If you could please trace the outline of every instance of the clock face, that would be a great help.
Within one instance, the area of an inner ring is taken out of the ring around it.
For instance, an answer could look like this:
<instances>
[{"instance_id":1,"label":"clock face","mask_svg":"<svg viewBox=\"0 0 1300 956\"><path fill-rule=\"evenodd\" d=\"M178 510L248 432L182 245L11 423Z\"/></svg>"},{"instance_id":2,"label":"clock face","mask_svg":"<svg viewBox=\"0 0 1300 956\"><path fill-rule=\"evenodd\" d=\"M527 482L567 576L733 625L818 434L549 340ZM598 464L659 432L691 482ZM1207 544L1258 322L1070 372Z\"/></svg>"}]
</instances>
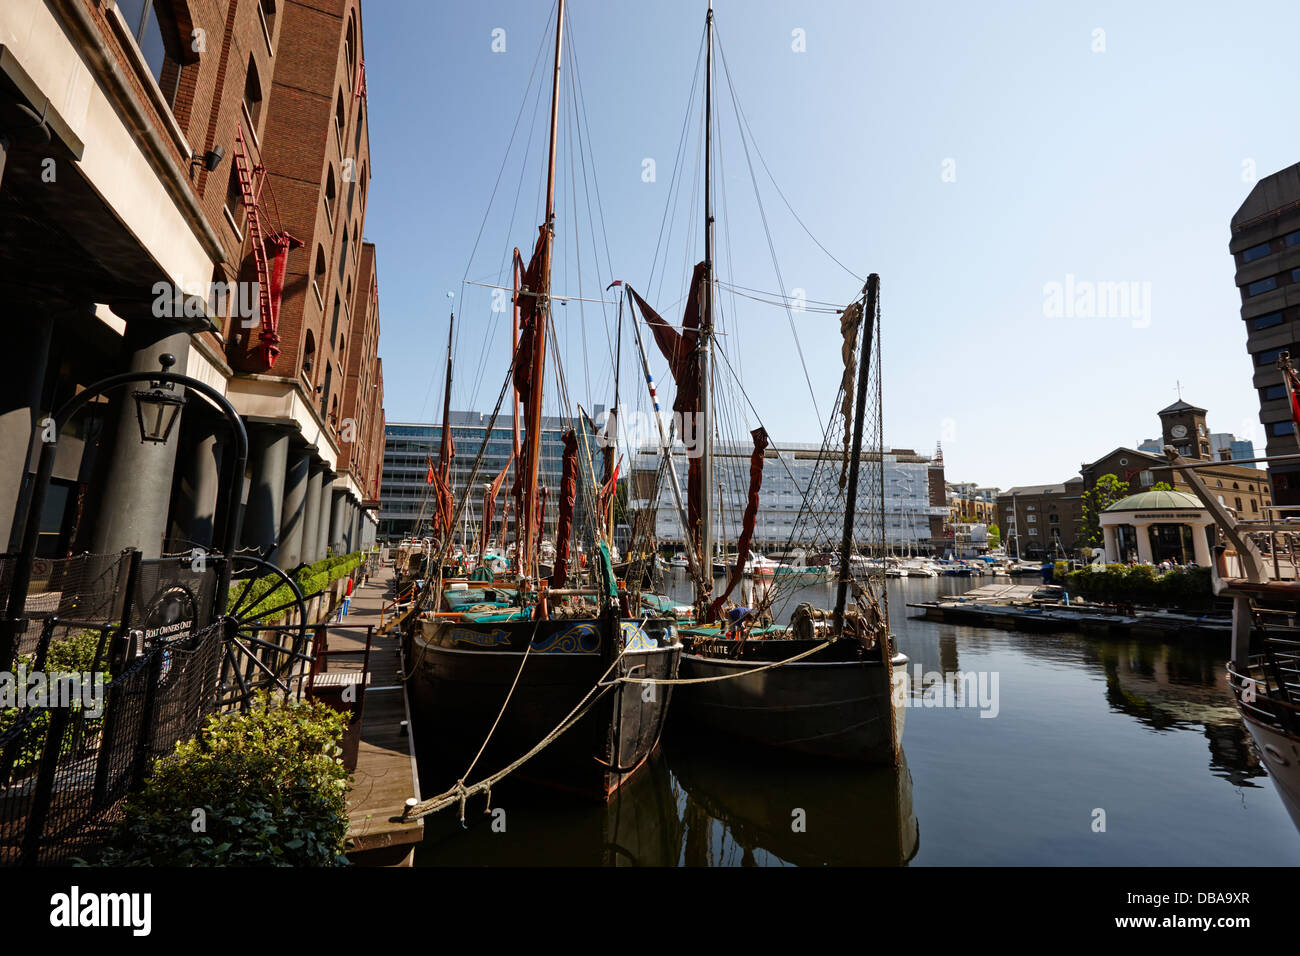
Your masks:
<instances>
[{"instance_id":1,"label":"clock face","mask_svg":"<svg viewBox=\"0 0 1300 956\"><path fill-rule=\"evenodd\" d=\"M1188 430L1186 426L1181 424L1177 424L1171 429L1171 433L1174 438L1182 438L1186 436Z\"/></svg>"}]
</instances>

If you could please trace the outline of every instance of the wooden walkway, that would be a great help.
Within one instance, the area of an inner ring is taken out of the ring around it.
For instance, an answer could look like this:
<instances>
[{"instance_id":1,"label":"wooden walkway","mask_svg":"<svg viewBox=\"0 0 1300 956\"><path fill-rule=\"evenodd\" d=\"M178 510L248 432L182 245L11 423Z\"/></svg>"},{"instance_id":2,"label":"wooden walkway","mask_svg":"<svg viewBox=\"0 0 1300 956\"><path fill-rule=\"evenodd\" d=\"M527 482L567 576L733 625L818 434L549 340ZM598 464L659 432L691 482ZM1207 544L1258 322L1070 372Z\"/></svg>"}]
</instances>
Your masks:
<instances>
[{"instance_id":1,"label":"wooden walkway","mask_svg":"<svg viewBox=\"0 0 1300 956\"><path fill-rule=\"evenodd\" d=\"M423 820L402 822L398 819L408 798L421 799L406 690L401 678L402 663L397 635L377 634L383 604L391 598L392 568L382 568L365 585L354 589L348 614L328 631L327 673L359 671L363 661L367 625L376 628L369 659L370 682L365 690L357 766L349 796L349 857L356 865L411 866L415 847L423 837Z\"/></svg>"}]
</instances>

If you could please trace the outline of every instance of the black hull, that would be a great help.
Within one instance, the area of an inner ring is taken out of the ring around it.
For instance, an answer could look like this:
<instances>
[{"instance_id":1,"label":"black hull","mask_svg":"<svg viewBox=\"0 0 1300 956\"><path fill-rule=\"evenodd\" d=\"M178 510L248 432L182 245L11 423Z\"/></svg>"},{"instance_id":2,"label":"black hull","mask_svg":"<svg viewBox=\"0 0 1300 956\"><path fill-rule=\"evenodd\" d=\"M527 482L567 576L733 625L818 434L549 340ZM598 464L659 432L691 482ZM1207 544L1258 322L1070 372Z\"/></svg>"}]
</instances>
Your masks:
<instances>
[{"instance_id":1,"label":"black hull","mask_svg":"<svg viewBox=\"0 0 1300 956\"><path fill-rule=\"evenodd\" d=\"M467 783L497 772L530 751L574 710L604 675L614 655L605 655L608 624L591 621L562 621L473 624L423 620L411 638L410 681L417 740L425 741L449 786L462 774L490 732L509 694L511 700ZM573 726L517 771L522 778L606 800L640 769L659 742L673 688L617 682ZM657 648L627 651L612 676L676 678L682 647L659 622L649 621L645 630L660 642ZM531 639L533 648L520 674L523 653Z\"/></svg>"},{"instance_id":2,"label":"black hull","mask_svg":"<svg viewBox=\"0 0 1300 956\"><path fill-rule=\"evenodd\" d=\"M901 745L905 707L892 705L890 688L877 661L825 659L819 654L798 662L731 679L680 686L676 711L682 721L767 746L822 757L868 764L892 764ZM682 678L716 677L753 671L767 663L794 655L804 648L801 641L765 641L768 660L731 660L689 652L682 654L681 671ZM892 659L893 668L906 667L907 657L899 652ZM893 712L894 740L890 740L891 708Z\"/></svg>"}]
</instances>

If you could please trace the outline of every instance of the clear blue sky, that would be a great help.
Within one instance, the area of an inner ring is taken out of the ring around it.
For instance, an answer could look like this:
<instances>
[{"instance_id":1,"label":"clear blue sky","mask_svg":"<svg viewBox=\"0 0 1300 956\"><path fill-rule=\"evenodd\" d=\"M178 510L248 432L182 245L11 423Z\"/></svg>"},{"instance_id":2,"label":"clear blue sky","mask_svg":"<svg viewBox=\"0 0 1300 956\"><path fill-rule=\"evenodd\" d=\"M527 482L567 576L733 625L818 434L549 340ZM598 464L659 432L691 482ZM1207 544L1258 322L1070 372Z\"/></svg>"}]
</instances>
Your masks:
<instances>
[{"instance_id":1,"label":"clear blue sky","mask_svg":"<svg viewBox=\"0 0 1300 956\"><path fill-rule=\"evenodd\" d=\"M1158 433L1156 410L1182 396L1208 409L1212 430L1261 433L1228 245L1229 219L1249 191L1246 163L1261 177L1300 160L1293 65L1300 10L1296 3L864 3L856 1L716 0L719 38L757 149L807 229L856 273L882 275L886 443L930 452L942 439L949 478L1002 486L1064 480L1084 461ZM453 407L492 410L508 363L508 315L493 315L490 289L461 285L462 278L509 284L509 247L529 253L539 224L549 86L534 98L551 56L548 2L370 0L364 13L374 179L365 232L377 244L388 421L437 419L450 304L460 313ZM570 0L568 12L590 141L563 134L555 292L595 298L611 277L625 278L677 323L690 265L700 256L699 197L689 206L698 119L688 137L685 185L653 284L649 278L688 106L706 7L702 0ZM778 286L720 61L719 273L739 285L843 303L861 284L822 253L793 219L754 156L760 192L784 282ZM785 310L728 296L724 343L769 431L777 440L816 441L819 432ZM573 302L556 310L570 395L587 406L610 401L608 331L613 311ZM1088 318L1047 315L1044 286L1074 281L1150 283L1150 315ZM807 311L794 317L821 411L831 405L840 369L836 318ZM542 61L509 154L507 148L540 48ZM644 159L656 160L656 181L643 182ZM506 52L492 52L496 28L504 29ZM624 389L637 386L625 353ZM802 29L806 51L791 49Z\"/></svg>"}]
</instances>

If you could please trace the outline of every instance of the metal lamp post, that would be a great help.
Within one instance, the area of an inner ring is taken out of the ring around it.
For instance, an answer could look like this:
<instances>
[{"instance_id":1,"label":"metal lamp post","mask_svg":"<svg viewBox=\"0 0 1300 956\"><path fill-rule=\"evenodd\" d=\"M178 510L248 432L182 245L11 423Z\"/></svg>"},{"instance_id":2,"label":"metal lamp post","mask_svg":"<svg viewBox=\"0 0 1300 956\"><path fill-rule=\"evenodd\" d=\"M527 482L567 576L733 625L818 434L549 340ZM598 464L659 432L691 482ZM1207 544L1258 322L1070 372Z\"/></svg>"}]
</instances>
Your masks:
<instances>
[{"instance_id":1,"label":"metal lamp post","mask_svg":"<svg viewBox=\"0 0 1300 956\"><path fill-rule=\"evenodd\" d=\"M220 540L224 557L218 579L213 607L224 609L229 591L233 554L243 521L243 483L248 454L248 436L242 419L224 395L200 380L169 370L177 363L174 354L161 354L159 372L129 372L102 379L77 394L45 421L51 426L49 441L44 441L23 526L23 539L11 579L6 616L0 628L0 663L7 667L16 652L18 631L24 614L40 530L40 517L56 454L58 434L71 417L94 398L121 387L143 382L149 387L132 392L142 442L167 443L190 390L200 393L222 411L234 431L236 456L225 498L225 526Z\"/></svg>"}]
</instances>

